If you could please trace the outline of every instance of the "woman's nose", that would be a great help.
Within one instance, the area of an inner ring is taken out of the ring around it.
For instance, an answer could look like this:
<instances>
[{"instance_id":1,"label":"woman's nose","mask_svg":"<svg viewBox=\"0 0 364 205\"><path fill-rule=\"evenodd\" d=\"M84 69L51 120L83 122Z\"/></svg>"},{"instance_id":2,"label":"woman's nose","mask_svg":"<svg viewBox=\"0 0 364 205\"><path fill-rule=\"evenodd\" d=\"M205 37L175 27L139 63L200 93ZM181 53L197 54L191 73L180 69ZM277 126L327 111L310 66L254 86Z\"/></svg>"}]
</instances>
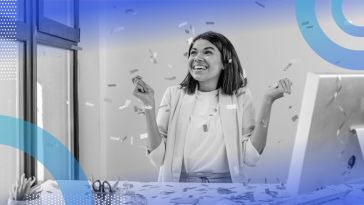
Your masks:
<instances>
[{"instance_id":1,"label":"woman's nose","mask_svg":"<svg viewBox=\"0 0 364 205\"><path fill-rule=\"evenodd\" d=\"M202 54L197 54L194 59L194 61L198 62L199 61L203 61L203 57Z\"/></svg>"}]
</instances>

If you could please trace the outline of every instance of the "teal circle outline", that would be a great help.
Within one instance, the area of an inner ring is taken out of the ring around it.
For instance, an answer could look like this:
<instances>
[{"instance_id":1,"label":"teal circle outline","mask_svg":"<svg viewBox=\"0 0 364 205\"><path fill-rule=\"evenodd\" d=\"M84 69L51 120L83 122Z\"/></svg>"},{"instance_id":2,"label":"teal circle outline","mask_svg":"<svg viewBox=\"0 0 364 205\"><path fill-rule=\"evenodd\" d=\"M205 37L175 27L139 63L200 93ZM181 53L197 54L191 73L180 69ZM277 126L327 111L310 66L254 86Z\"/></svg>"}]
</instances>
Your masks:
<instances>
[{"instance_id":1,"label":"teal circle outline","mask_svg":"<svg viewBox=\"0 0 364 205\"><path fill-rule=\"evenodd\" d=\"M66 205L78 205L79 201L74 201L74 196L81 193L87 196L87 197L82 198L83 204L87 204L91 205L95 204L92 195L90 186L88 183L87 178L78 162L74 157L62 143L48 132L29 122L8 116L0 115L0 144L9 146L26 153L44 165L44 166L54 178L59 186L63 196ZM70 163L75 165L74 169L79 171L79 181L71 181L61 180L63 174L60 167L68 164L70 162L67 161L58 160L56 164L43 159L43 158L38 159L37 155L32 147L27 146L23 143L26 137L31 137L30 141L39 140L43 140L44 144L52 146L51 152L42 148L38 148L37 151L41 156L47 155L47 159L51 159L55 160L60 155L65 155L71 160ZM37 134L30 134L35 133Z\"/></svg>"}]
</instances>

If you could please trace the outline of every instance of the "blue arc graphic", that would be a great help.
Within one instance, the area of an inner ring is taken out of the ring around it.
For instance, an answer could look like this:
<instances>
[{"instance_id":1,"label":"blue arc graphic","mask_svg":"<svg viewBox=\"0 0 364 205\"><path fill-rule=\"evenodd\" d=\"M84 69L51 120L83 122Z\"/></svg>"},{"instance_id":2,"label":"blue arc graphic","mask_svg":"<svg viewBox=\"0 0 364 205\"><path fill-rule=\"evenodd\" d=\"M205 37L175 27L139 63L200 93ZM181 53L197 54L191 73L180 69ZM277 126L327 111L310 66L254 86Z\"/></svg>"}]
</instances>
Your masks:
<instances>
[{"instance_id":1,"label":"blue arc graphic","mask_svg":"<svg viewBox=\"0 0 364 205\"><path fill-rule=\"evenodd\" d=\"M364 50L353 50L341 47L329 39L320 27L315 13L315 0L296 0L296 18L299 25L300 30L304 38L309 45L319 56L327 61L332 64L345 68L353 70L364 70ZM341 9L334 5L334 9L333 13L342 12ZM336 4L340 4L340 2L335 2L337 0L333 0ZM305 25L309 24L309 28ZM339 9L341 11L336 11Z\"/></svg>"},{"instance_id":2,"label":"blue arc graphic","mask_svg":"<svg viewBox=\"0 0 364 205\"><path fill-rule=\"evenodd\" d=\"M332 13L335 21L338 26L345 32L353 36L360 37L364 37L364 27L362 26L357 26L350 23L344 15L343 10L343 0L333 0L332 3ZM363 14L364 16L364 12L363 10Z\"/></svg>"},{"instance_id":3,"label":"blue arc graphic","mask_svg":"<svg viewBox=\"0 0 364 205\"><path fill-rule=\"evenodd\" d=\"M77 205L81 202L82 204L93 205L94 201L91 193L91 189L86 177L78 162L65 146L49 133L31 123L22 120L7 116L0 115L0 144L6 145L15 148L28 154L43 164L45 168L47 168L57 182L62 192L64 201L66 205ZM79 177L80 181L70 181L60 180L64 175L62 167L68 166L69 161L63 159L70 159L72 164L74 164L76 169L79 170ZM44 144L52 146L52 149L43 149L43 147L37 148L37 152L42 156L47 156L46 160L42 157L38 159L32 148L24 145L24 139L28 138L29 136L32 140L43 141ZM51 161L57 160L57 163L51 163ZM37 133L33 135L29 133L32 132ZM61 158L58 156L66 156L65 158ZM27 132L23 132L26 128Z\"/></svg>"}]
</instances>

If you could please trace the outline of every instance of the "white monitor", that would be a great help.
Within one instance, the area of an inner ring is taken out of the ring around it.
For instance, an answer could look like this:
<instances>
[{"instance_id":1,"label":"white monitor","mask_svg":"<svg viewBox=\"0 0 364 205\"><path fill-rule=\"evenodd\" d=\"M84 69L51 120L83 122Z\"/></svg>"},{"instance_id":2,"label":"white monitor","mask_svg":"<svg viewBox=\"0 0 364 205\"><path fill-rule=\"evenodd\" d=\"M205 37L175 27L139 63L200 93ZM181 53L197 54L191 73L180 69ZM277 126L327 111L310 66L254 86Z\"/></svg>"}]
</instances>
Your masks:
<instances>
[{"instance_id":1,"label":"white monitor","mask_svg":"<svg viewBox=\"0 0 364 205\"><path fill-rule=\"evenodd\" d=\"M319 74L309 73L307 77L304 92L300 113L287 183L287 190L293 194L300 194L317 190L329 185L333 185L351 182L364 178L364 162L363 158L364 148L364 74Z\"/></svg>"}]
</instances>

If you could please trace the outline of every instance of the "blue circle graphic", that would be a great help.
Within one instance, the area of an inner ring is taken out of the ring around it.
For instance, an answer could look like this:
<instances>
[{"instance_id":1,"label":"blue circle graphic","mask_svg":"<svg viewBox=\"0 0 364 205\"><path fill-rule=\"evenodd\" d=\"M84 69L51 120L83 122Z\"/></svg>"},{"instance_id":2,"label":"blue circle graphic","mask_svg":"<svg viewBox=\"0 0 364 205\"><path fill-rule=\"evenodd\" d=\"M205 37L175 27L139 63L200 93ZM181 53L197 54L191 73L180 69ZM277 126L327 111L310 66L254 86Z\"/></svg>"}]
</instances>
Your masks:
<instances>
[{"instance_id":1,"label":"blue circle graphic","mask_svg":"<svg viewBox=\"0 0 364 205\"><path fill-rule=\"evenodd\" d=\"M353 70L364 70L364 50L353 50L342 47L338 45L328 38L319 25L315 12L315 0L296 0L296 18L299 25L300 30L304 38L311 48L322 58L331 63L339 66L345 68ZM333 13L342 12L337 6L334 6L334 9ZM311 25L308 27L302 25L306 25L309 23ZM340 4L338 3L336 2L335 4Z\"/></svg>"},{"instance_id":2,"label":"blue circle graphic","mask_svg":"<svg viewBox=\"0 0 364 205\"><path fill-rule=\"evenodd\" d=\"M88 204L93 205L94 201L91 193L91 189L86 176L83 171L78 162L65 146L49 133L31 123L22 120L7 116L0 115L0 144L6 145L17 149L26 153L44 165L52 175L58 184L62 193L64 201L66 205L76 205L80 204L80 200L82 200L82 204ZM61 180L64 176L63 166L68 166L69 163L73 164L75 169L79 171L79 181L71 181ZM44 144L53 148L49 149L43 149L43 147L38 147L35 153L34 148L27 146L23 143L25 139L33 141L43 141ZM41 156L48 156L45 158L41 157L37 159L37 153ZM74 200L79 197L82 194L82 199L78 200ZM63 158L59 156L61 156L66 156Z\"/></svg>"},{"instance_id":3,"label":"blue circle graphic","mask_svg":"<svg viewBox=\"0 0 364 205\"><path fill-rule=\"evenodd\" d=\"M353 36L360 37L364 37L364 27L362 26L357 26L350 23L344 15L342 7L343 7L343 0L333 0L332 3L332 13L335 21L338 26L345 32Z\"/></svg>"}]
</instances>

